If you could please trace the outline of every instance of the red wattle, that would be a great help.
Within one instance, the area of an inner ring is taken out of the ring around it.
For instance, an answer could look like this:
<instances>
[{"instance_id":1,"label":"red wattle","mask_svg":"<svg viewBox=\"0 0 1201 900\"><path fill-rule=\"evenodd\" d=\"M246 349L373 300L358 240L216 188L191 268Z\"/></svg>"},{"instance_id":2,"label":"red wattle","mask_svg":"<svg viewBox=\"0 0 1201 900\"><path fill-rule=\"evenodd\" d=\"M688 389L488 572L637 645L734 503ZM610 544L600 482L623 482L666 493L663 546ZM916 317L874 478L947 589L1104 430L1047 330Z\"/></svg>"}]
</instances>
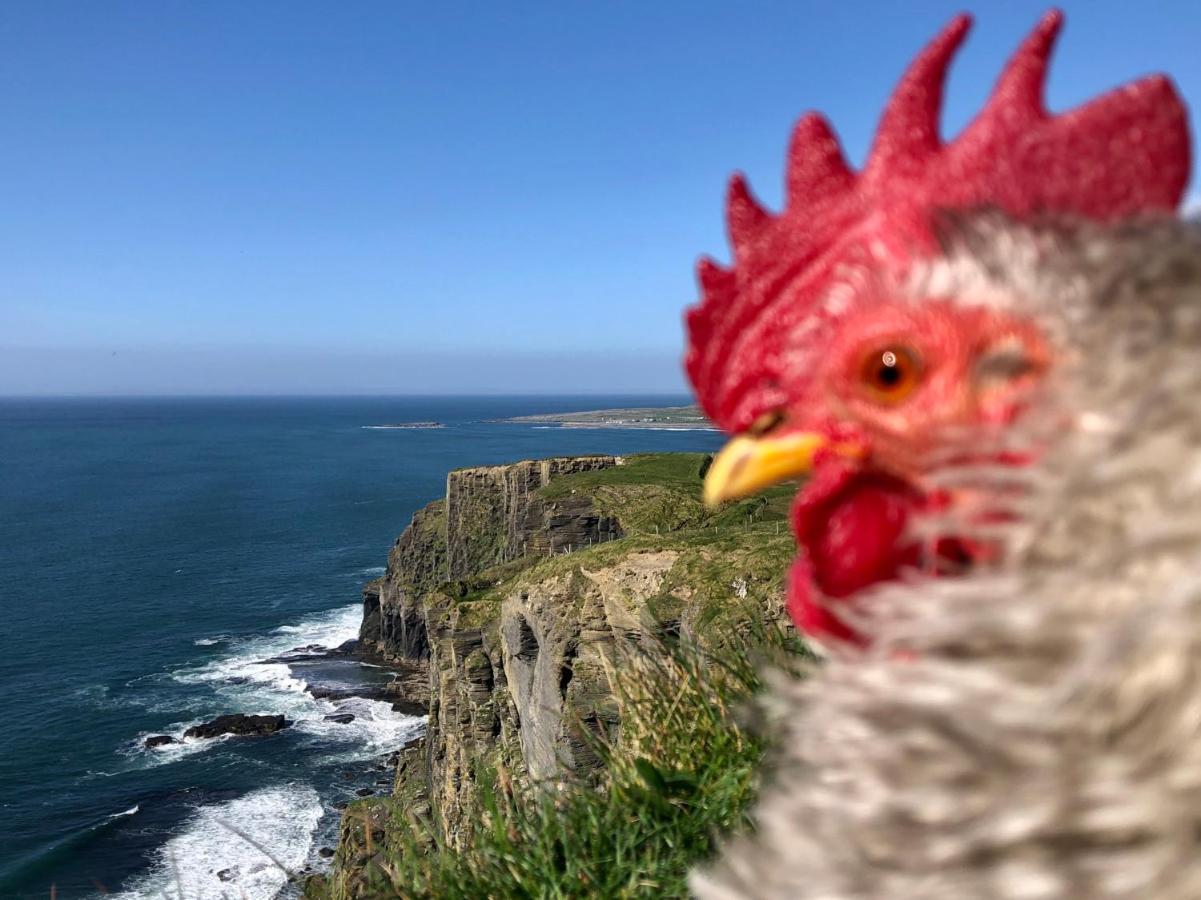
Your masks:
<instances>
[{"instance_id":1,"label":"red wattle","mask_svg":"<svg viewBox=\"0 0 1201 900\"><path fill-rule=\"evenodd\" d=\"M822 600L815 589L812 569L807 558L799 557L790 569L787 596L787 610L797 628L806 635L820 639L832 639L843 642L860 643L861 639L851 628L836 617Z\"/></svg>"},{"instance_id":2,"label":"red wattle","mask_svg":"<svg viewBox=\"0 0 1201 900\"><path fill-rule=\"evenodd\" d=\"M871 585L894 578L903 567L915 565L920 557L917 545L902 541L909 517L922 500L906 483L881 475L865 475L845 466L822 466L798 496L794 511L794 525L802 554L789 573L788 610L798 628L813 637L857 641L862 639L835 615L837 602Z\"/></svg>"}]
</instances>

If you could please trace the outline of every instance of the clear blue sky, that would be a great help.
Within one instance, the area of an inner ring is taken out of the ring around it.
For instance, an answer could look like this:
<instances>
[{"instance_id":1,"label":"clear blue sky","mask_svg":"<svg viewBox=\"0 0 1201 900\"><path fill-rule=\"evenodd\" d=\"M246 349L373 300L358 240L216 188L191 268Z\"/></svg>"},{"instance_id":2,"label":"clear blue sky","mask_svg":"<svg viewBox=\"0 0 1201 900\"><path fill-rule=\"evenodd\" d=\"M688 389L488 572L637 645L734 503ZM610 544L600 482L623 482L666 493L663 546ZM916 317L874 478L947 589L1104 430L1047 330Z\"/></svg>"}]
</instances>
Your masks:
<instances>
[{"instance_id":1,"label":"clear blue sky","mask_svg":"<svg viewBox=\"0 0 1201 900\"><path fill-rule=\"evenodd\" d=\"M691 265L701 252L726 256L720 202L727 173L741 167L765 201L778 203L787 133L800 112L818 107L832 118L852 159L861 161L883 101L906 63L960 3L652 3L182 2L106 3L6 0L0 8L0 393L410 393L680 390L681 310L696 297ZM1201 104L1201 13L1190 3L1067 3L1068 20L1050 83L1050 106L1058 110L1149 70L1170 72L1193 105ZM1004 59L1047 5L1019 2L976 9L976 27L952 74L945 131L961 128L984 98Z\"/></svg>"}]
</instances>

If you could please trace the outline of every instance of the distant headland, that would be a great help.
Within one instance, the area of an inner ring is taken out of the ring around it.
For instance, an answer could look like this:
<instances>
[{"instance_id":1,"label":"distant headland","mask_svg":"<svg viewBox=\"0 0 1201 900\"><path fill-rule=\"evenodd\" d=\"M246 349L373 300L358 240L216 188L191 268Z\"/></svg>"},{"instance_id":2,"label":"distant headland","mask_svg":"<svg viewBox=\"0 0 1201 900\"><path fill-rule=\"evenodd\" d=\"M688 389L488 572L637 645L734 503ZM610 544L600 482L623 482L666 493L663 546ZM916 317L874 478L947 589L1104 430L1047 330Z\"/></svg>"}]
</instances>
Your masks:
<instances>
[{"instance_id":1,"label":"distant headland","mask_svg":"<svg viewBox=\"0 0 1201 900\"><path fill-rule=\"evenodd\" d=\"M600 410L564 413L530 415L491 420L499 423L532 425L546 427L591 428L636 428L670 430L716 430L715 426L706 418L696 405L675 407L604 409Z\"/></svg>"}]
</instances>

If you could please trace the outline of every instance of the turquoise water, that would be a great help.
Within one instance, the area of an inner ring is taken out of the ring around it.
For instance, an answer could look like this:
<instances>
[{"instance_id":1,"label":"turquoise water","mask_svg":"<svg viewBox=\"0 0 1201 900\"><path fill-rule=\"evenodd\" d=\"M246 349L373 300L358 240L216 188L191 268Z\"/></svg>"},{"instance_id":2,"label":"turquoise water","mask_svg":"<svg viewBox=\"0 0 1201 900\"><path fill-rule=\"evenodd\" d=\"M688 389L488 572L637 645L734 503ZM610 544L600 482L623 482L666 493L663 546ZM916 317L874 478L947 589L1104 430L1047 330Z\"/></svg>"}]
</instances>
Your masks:
<instances>
[{"instance_id":1,"label":"turquoise water","mask_svg":"<svg viewBox=\"0 0 1201 900\"><path fill-rule=\"evenodd\" d=\"M485 423L485 419L530 413L683 402L680 397L0 400L0 897L47 897L53 883L60 898L98 895L101 890L129 897L163 896L268 898L279 893L284 877L246 839L262 845L290 869L319 864L318 848L331 842L337 814L330 805L379 779L371 764L414 734L419 722L371 701L347 700L357 719L348 727L323 720L333 707L300 689L315 672L266 659L303 644L335 645L357 633L359 587L382 572L388 548L415 509L442 494L448 468L559 454L714 449L721 439L711 432L559 429ZM269 739L204 741L151 752L140 747L146 734L170 733L225 712L286 713L297 725ZM439 430L370 430L364 425L434 419L449 426ZM367 680L379 676L348 662L344 671L321 673L326 679Z\"/></svg>"}]
</instances>

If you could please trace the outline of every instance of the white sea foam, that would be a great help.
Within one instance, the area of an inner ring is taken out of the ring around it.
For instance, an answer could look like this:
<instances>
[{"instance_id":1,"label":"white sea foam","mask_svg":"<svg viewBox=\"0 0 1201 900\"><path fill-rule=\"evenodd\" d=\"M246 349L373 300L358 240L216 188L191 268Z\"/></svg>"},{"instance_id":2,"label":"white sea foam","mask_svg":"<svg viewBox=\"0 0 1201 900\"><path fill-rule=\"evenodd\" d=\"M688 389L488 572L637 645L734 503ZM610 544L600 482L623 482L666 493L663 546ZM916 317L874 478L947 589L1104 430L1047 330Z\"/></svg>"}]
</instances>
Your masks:
<instances>
[{"instance_id":1,"label":"white sea foam","mask_svg":"<svg viewBox=\"0 0 1201 900\"><path fill-rule=\"evenodd\" d=\"M127 755L140 756L146 768L174 762L180 759L208 749L231 738L228 734L210 738L185 737L184 732L188 728L201 722L197 719L188 722L178 723L162 731L141 733L123 752ZM167 734L175 738L174 742L147 748L144 743L147 738L159 734Z\"/></svg>"},{"instance_id":2,"label":"white sea foam","mask_svg":"<svg viewBox=\"0 0 1201 900\"><path fill-rule=\"evenodd\" d=\"M298 731L330 741L350 743L354 748L337 753L332 757L342 761L371 758L401 746L411 739L419 735L425 723L425 718L400 714L393 710L388 702L356 697L352 697L335 703L317 701L318 705L328 708L320 716L299 720L295 726ZM325 719L331 713L355 715L354 721L343 724Z\"/></svg>"},{"instance_id":3,"label":"white sea foam","mask_svg":"<svg viewBox=\"0 0 1201 900\"><path fill-rule=\"evenodd\" d=\"M375 566L361 569L353 573L351 573L355 576L377 577L386 574L386 566Z\"/></svg>"},{"instance_id":4,"label":"white sea foam","mask_svg":"<svg viewBox=\"0 0 1201 900\"><path fill-rule=\"evenodd\" d=\"M284 714L295 723L289 731L329 748L328 756L313 762L350 762L375 758L420 735L425 719L396 713L388 702L355 697L337 700L313 698L287 663L267 661L305 646L335 647L357 636L362 610L357 604L321 614L255 638L228 638L218 657L169 675L180 684L203 685L218 696L208 698L204 718L223 712ZM313 786L298 783L259 790L233 801L198 808L180 830L156 851L150 870L117 896L125 900L167 896L184 900L216 898L274 898L287 881L286 870L294 871L313 859L315 837L322 822L322 801ZM143 765L163 765L235 738L225 735L209 739L182 737L188 727L206 719L197 717L156 732L170 734L177 741L147 750L143 742L150 732L141 734L126 751ZM353 722L342 724L324 718L333 713L354 714ZM136 814L136 807L120 815Z\"/></svg>"},{"instance_id":5,"label":"white sea foam","mask_svg":"<svg viewBox=\"0 0 1201 900\"><path fill-rule=\"evenodd\" d=\"M336 647L357 636L362 613L358 604L326 612L292 625L281 626L268 635L232 642L228 653L197 666L177 671L171 676L180 683L209 686L220 698L214 713L282 714L294 722L294 731L336 743L335 757L341 760L368 758L393 750L419 734L425 719L396 713L387 702L354 697L338 701L315 698L305 691L306 684L286 662L265 662L302 646ZM141 756L144 765L160 765L197 753L228 739L228 735L210 739L184 738L183 731L204 719L179 722L159 732L173 735L177 742L146 749L142 744L151 732L141 734L131 748ZM355 720L344 725L324 719L332 713L352 713Z\"/></svg>"},{"instance_id":6,"label":"white sea foam","mask_svg":"<svg viewBox=\"0 0 1201 900\"><path fill-rule=\"evenodd\" d=\"M284 625L274 630L273 634L304 635L303 644L320 644L331 647L337 646L347 640L357 637L362 613L361 605L354 604L325 612L293 625ZM275 653L281 652L293 644L279 646Z\"/></svg>"},{"instance_id":7,"label":"white sea foam","mask_svg":"<svg viewBox=\"0 0 1201 900\"><path fill-rule=\"evenodd\" d=\"M216 636L196 639L193 643L197 646L213 646L224 642L228 640L228 636L224 635L218 635Z\"/></svg>"},{"instance_id":8,"label":"white sea foam","mask_svg":"<svg viewBox=\"0 0 1201 900\"><path fill-rule=\"evenodd\" d=\"M304 691L306 682L295 677L287 664L264 662L301 646L332 648L357 637L362 614L361 607L357 604L320 614L295 624L282 626L267 635L242 640L231 644L230 653L198 666L176 671L172 677L184 684L210 684L228 705L222 712L299 714L313 701Z\"/></svg>"},{"instance_id":9,"label":"white sea foam","mask_svg":"<svg viewBox=\"0 0 1201 900\"><path fill-rule=\"evenodd\" d=\"M316 791L306 785L284 785L258 790L229 802L198 808L179 833L157 850L151 870L114 897L118 900L170 897L182 900L212 900L216 898L245 898L249 900L271 900L287 882L288 873L300 869L308 856L323 808Z\"/></svg>"}]
</instances>

